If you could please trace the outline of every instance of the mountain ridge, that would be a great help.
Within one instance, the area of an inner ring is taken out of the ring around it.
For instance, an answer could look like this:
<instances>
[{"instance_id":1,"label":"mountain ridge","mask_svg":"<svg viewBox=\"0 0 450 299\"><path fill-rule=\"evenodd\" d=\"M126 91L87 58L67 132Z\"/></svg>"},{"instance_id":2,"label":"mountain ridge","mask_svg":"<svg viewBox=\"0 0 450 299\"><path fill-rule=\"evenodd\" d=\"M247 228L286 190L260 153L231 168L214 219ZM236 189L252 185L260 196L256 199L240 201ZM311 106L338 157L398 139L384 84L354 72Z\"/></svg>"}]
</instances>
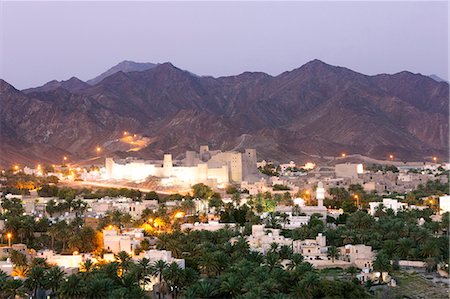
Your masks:
<instances>
[{"instance_id":1,"label":"mountain ridge","mask_svg":"<svg viewBox=\"0 0 450 299\"><path fill-rule=\"evenodd\" d=\"M194 150L201 144L208 144L213 148L225 150L256 147L260 158L279 160L307 159L303 153L337 156L342 152L367 154L372 157L381 158L391 152L402 159L421 159L435 155L445 156L448 151L448 84L437 82L426 76L410 73L384 74L368 76L343 67L335 67L316 59L298 68L273 76L260 72L244 72L235 76L217 77L200 77L176 67L170 63L163 63L142 71L118 72L106 77L95 85L72 92L66 89L32 92L27 94L8 87L0 82L0 92L5 108L0 113L15 125L8 128L8 137L35 146L43 145L65 150L75 157L86 158L93 154L85 149L105 144L125 131L135 132L150 138L152 142L145 148L131 154L146 158L160 158L163 153L169 151L180 157L186 150ZM11 103L20 101L24 116L17 115ZM105 148L107 152L114 153L114 148ZM70 125L64 129L63 123Z\"/></svg>"}]
</instances>

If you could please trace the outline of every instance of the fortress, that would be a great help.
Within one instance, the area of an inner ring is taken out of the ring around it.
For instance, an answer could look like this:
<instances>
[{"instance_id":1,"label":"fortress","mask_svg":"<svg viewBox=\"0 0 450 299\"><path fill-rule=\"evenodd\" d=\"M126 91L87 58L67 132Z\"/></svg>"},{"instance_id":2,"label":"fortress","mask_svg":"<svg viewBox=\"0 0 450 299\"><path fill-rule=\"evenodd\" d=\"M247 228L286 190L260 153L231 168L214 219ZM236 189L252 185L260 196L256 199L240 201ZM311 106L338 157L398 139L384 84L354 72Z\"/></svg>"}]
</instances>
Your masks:
<instances>
[{"instance_id":1,"label":"fortress","mask_svg":"<svg viewBox=\"0 0 450 299\"><path fill-rule=\"evenodd\" d=\"M162 185L192 185L200 182L215 186L218 185L225 185L231 183L240 183L244 181L252 182L258 180L257 162L255 149L246 149L244 153L235 151L221 152L220 150L214 151L210 151L208 145L200 146L199 152L187 151L184 160L174 161L171 154L165 154L163 161L150 161L138 160L130 158L119 160L115 160L112 158L106 158L105 164L106 172L106 178L110 179L136 181L142 181L151 176L161 178Z\"/></svg>"}]
</instances>

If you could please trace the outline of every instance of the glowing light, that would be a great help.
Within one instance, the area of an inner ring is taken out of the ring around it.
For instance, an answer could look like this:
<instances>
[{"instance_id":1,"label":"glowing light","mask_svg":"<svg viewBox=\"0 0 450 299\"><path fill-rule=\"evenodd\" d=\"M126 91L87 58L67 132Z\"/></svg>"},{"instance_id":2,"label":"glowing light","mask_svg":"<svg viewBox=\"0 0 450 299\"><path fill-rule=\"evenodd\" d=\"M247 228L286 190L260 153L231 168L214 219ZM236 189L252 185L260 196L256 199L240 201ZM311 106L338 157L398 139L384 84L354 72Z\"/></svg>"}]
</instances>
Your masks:
<instances>
[{"instance_id":1,"label":"glowing light","mask_svg":"<svg viewBox=\"0 0 450 299\"><path fill-rule=\"evenodd\" d=\"M133 135L136 139L137 135L136 134Z\"/></svg>"},{"instance_id":2,"label":"glowing light","mask_svg":"<svg viewBox=\"0 0 450 299\"><path fill-rule=\"evenodd\" d=\"M346 157L346 153L342 153L341 156L341 157L345 158Z\"/></svg>"},{"instance_id":3,"label":"glowing light","mask_svg":"<svg viewBox=\"0 0 450 299\"><path fill-rule=\"evenodd\" d=\"M127 136L128 134L127 130L126 132L125 130L123 133L123 136Z\"/></svg>"},{"instance_id":4,"label":"glowing light","mask_svg":"<svg viewBox=\"0 0 450 299\"><path fill-rule=\"evenodd\" d=\"M394 155L392 154L390 154L389 157L392 161L394 159Z\"/></svg>"},{"instance_id":5,"label":"glowing light","mask_svg":"<svg viewBox=\"0 0 450 299\"><path fill-rule=\"evenodd\" d=\"M8 246L11 247L11 243L12 233L7 233L7 236L6 234L8 241Z\"/></svg>"},{"instance_id":6,"label":"glowing light","mask_svg":"<svg viewBox=\"0 0 450 299\"><path fill-rule=\"evenodd\" d=\"M73 254L74 255L78 255L80 253L78 251L74 251Z\"/></svg>"},{"instance_id":7,"label":"glowing light","mask_svg":"<svg viewBox=\"0 0 450 299\"><path fill-rule=\"evenodd\" d=\"M112 224L111 226L110 224L108 227L109 230L112 230L113 228Z\"/></svg>"},{"instance_id":8,"label":"glowing light","mask_svg":"<svg viewBox=\"0 0 450 299\"><path fill-rule=\"evenodd\" d=\"M316 164L312 162L307 162L303 167L303 169L307 170L311 170L315 168L316 166Z\"/></svg>"},{"instance_id":9,"label":"glowing light","mask_svg":"<svg viewBox=\"0 0 450 299\"><path fill-rule=\"evenodd\" d=\"M68 158L65 156L63 158L64 161L67 161Z\"/></svg>"},{"instance_id":10,"label":"glowing light","mask_svg":"<svg viewBox=\"0 0 450 299\"><path fill-rule=\"evenodd\" d=\"M17 165L15 165L14 168L15 170L19 170L19 166Z\"/></svg>"},{"instance_id":11,"label":"glowing light","mask_svg":"<svg viewBox=\"0 0 450 299\"><path fill-rule=\"evenodd\" d=\"M311 193L309 192L311 191L307 190L306 189L305 194L309 195Z\"/></svg>"},{"instance_id":12,"label":"glowing light","mask_svg":"<svg viewBox=\"0 0 450 299\"><path fill-rule=\"evenodd\" d=\"M437 161L437 157L435 156L432 157L432 158L435 163Z\"/></svg>"},{"instance_id":13,"label":"glowing light","mask_svg":"<svg viewBox=\"0 0 450 299\"><path fill-rule=\"evenodd\" d=\"M41 165L39 163L37 166L38 171L39 170L41 169Z\"/></svg>"},{"instance_id":14,"label":"glowing light","mask_svg":"<svg viewBox=\"0 0 450 299\"><path fill-rule=\"evenodd\" d=\"M178 218L176 219L183 218L185 215L185 213L181 211L177 212L176 212L174 216L174 218Z\"/></svg>"},{"instance_id":15,"label":"glowing light","mask_svg":"<svg viewBox=\"0 0 450 299\"><path fill-rule=\"evenodd\" d=\"M156 218L154 221L154 227L160 227L164 225L164 221L160 218Z\"/></svg>"},{"instance_id":16,"label":"glowing light","mask_svg":"<svg viewBox=\"0 0 450 299\"><path fill-rule=\"evenodd\" d=\"M97 146L99 147L96 147L96 151L98 154L101 150L101 147Z\"/></svg>"}]
</instances>

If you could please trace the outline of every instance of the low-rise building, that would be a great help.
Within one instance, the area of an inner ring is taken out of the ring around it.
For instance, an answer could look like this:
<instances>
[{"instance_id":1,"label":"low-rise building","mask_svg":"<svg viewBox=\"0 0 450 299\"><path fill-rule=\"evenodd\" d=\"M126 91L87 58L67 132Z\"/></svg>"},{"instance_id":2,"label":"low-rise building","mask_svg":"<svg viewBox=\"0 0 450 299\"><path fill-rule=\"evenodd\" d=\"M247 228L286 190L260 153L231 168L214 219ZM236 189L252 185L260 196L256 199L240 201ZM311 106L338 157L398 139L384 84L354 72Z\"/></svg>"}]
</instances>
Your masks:
<instances>
[{"instance_id":1,"label":"low-rise building","mask_svg":"<svg viewBox=\"0 0 450 299\"><path fill-rule=\"evenodd\" d=\"M450 195L446 195L444 196L440 196L439 199L439 210L440 214L443 214L447 212L450 212Z\"/></svg>"},{"instance_id":2,"label":"low-rise building","mask_svg":"<svg viewBox=\"0 0 450 299\"><path fill-rule=\"evenodd\" d=\"M71 255L65 255L57 254L51 250L44 250L36 252L36 258L42 258L46 260L49 264L54 265L61 267L64 271L68 271L78 269L82 263L88 259L92 259L90 254L81 254L75 253Z\"/></svg>"},{"instance_id":3,"label":"low-rise building","mask_svg":"<svg viewBox=\"0 0 450 299\"><path fill-rule=\"evenodd\" d=\"M372 247L361 244L356 245L348 244L338 248L340 252L340 256L342 260L347 261L353 264L357 267L361 269L372 268L373 258L374 260L374 254L372 251Z\"/></svg>"},{"instance_id":4,"label":"low-rise building","mask_svg":"<svg viewBox=\"0 0 450 299\"><path fill-rule=\"evenodd\" d=\"M393 210L395 214L399 211L405 210L409 204L400 202L396 199L384 198L382 202L369 202L370 212L371 215L374 216L379 206L381 205L383 206L383 210L391 209Z\"/></svg>"},{"instance_id":5,"label":"low-rise building","mask_svg":"<svg viewBox=\"0 0 450 299\"><path fill-rule=\"evenodd\" d=\"M193 224L191 223L182 223L180 229L183 231L189 229L193 231L205 230L210 231L215 231L228 227L234 227L235 225L236 224L228 223L220 223L217 221L210 221L206 223L201 223L197 222Z\"/></svg>"},{"instance_id":6,"label":"low-rise building","mask_svg":"<svg viewBox=\"0 0 450 299\"><path fill-rule=\"evenodd\" d=\"M27 252L27 246L24 244L20 244L13 244L10 246L4 246L0 247L0 259L8 258L10 255L12 251L17 251L21 253L26 254Z\"/></svg>"},{"instance_id":7,"label":"low-rise building","mask_svg":"<svg viewBox=\"0 0 450 299\"><path fill-rule=\"evenodd\" d=\"M116 228L112 228L108 229L103 229L103 247L104 249L113 253L117 253L121 251L125 251L133 256L134 250L138 248L142 240L144 240L144 235L142 229L136 229L129 231L123 231L121 234Z\"/></svg>"},{"instance_id":8,"label":"low-rise building","mask_svg":"<svg viewBox=\"0 0 450 299\"><path fill-rule=\"evenodd\" d=\"M276 243L280 245L285 245L292 246L294 241L281 235L279 229L267 229L262 225L252 225L252 234L246 238L248 242L251 250L257 251L263 253L263 254L267 253L270 249L272 243Z\"/></svg>"}]
</instances>

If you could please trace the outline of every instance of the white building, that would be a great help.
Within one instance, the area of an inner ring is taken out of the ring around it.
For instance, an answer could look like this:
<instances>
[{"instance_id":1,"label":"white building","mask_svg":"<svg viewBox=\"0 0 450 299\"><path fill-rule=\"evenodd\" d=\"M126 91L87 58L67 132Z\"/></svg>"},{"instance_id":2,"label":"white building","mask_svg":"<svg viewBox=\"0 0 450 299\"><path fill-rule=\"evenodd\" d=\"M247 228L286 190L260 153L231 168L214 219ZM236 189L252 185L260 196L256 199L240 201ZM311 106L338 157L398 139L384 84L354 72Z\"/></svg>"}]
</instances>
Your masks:
<instances>
[{"instance_id":1,"label":"white building","mask_svg":"<svg viewBox=\"0 0 450 299\"><path fill-rule=\"evenodd\" d=\"M370 214L373 216L377 210L380 205L383 205L383 210L386 211L387 209L391 209L396 213L399 211L405 210L408 206L407 203L398 202L396 199L384 198L382 202L369 202L370 210Z\"/></svg>"},{"instance_id":2,"label":"white building","mask_svg":"<svg viewBox=\"0 0 450 299\"><path fill-rule=\"evenodd\" d=\"M235 225L236 224L224 223L220 223L217 221L210 221L207 223L199 223L197 222L193 224L191 223L182 223L180 227L181 231L183 231L187 229L189 229L193 231L205 230L210 231L215 231L226 228L227 227L234 227Z\"/></svg>"},{"instance_id":3,"label":"white building","mask_svg":"<svg viewBox=\"0 0 450 299\"><path fill-rule=\"evenodd\" d=\"M440 196L439 198L439 202L440 214L443 214L447 212L450 212L450 195L446 195L444 196Z\"/></svg>"},{"instance_id":4,"label":"white building","mask_svg":"<svg viewBox=\"0 0 450 299\"><path fill-rule=\"evenodd\" d=\"M180 268L184 269L185 267L185 260L183 259L177 259L173 257L171 251L163 250L155 250L151 250L145 251L135 258L136 259L146 258L150 260L151 263L157 262L158 260L162 260L169 264L175 262L177 263Z\"/></svg>"},{"instance_id":5,"label":"white building","mask_svg":"<svg viewBox=\"0 0 450 299\"><path fill-rule=\"evenodd\" d=\"M37 252L36 257L45 259L49 264L59 266L63 271L67 272L71 272L74 270L79 268L82 263L89 259L95 261L97 260L89 254L81 254L75 253L71 255L65 255L57 254L51 250L46 249L42 251Z\"/></svg>"},{"instance_id":6,"label":"white building","mask_svg":"<svg viewBox=\"0 0 450 299\"><path fill-rule=\"evenodd\" d=\"M118 230L113 228L109 229L103 229L103 248L108 251L110 251L115 254L121 251L124 251L132 255L134 254L134 250L139 247L140 244L144 237L143 231L140 229L135 229L131 231L125 231L119 234Z\"/></svg>"},{"instance_id":7,"label":"white building","mask_svg":"<svg viewBox=\"0 0 450 299\"><path fill-rule=\"evenodd\" d=\"M264 254L270 250L272 243L276 243L282 245L292 246L294 241L293 240L280 235L280 229L273 229L265 228L264 225L252 225L252 234L246 238L248 242L251 250L260 252Z\"/></svg>"},{"instance_id":8,"label":"white building","mask_svg":"<svg viewBox=\"0 0 450 299\"><path fill-rule=\"evenodd\" d=\"M149 259L152 265L158 261L161 260L169 264L173 263L173 262L177 263L180 268L185 269L185 259L177 259L172 257L172 253L170 251L162 250L150 250L142 253L138 256L133 258L133 260L137 261L145 258ZM144 286L145 291L152 291L155 285L160 282L157 276L149 276L147 281Z\"/></svg>"},{"instance_id":9,"label":"white building","mask_svg":"<svg viewBox=\"0 0 450 299\"><path fill-rule=\"evenodd\" d=\"M239 183L245 180L255 181L258 177L256 155L255 149L246 149L244 153L233 151L226 152L216 151L210 151L208 146L201 146L199 152L189 151L186 152L186 158L178 164L174 164L171 154L164 154L164 161L148 161L127 159L115 161L113 158L106 158L105 164L106 172L106 179L111 179L137 181L141 181L150 176L162 178L161 183L167 185L191 185L202 182L203 183L215 184L224 186L231 182Z\"/></svg>"}]
</instances>

